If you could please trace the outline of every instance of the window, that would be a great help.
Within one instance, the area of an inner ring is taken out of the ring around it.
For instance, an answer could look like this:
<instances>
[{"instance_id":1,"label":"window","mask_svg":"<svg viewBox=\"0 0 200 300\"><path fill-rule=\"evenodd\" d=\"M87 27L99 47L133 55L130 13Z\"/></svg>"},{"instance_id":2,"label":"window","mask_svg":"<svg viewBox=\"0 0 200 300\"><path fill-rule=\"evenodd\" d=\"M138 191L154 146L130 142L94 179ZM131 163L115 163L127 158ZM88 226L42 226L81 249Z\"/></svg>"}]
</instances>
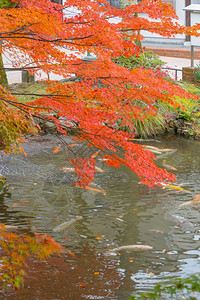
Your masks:
<instances>
[{"instance_id":1,"label":"window","mask_svg":"<svg viewBox=\"0 0 200 300\"><path fill-rule=\"evenodd\" d=\"M172 5L174 8L174 0L162 0L163 3L168 3Z\"/></svg>"},{"instance_id":2,"label":"window","mask_svg":"<svg viewBox=\"0 0 200 300\"><path fill-rule=\"evenodd\" d=\"M50 0L55 3L62 4L62 0Z\"/></svg>"},{"instance_id":3,"label":"window","mask_svg":"<svg viewBox=\"0 0 200 300\"><path fill-rule=\"evenodd\" d=\"M120 8L120 0L105 0L112 6L118 8Z\"/></svg>"}]
</instances>

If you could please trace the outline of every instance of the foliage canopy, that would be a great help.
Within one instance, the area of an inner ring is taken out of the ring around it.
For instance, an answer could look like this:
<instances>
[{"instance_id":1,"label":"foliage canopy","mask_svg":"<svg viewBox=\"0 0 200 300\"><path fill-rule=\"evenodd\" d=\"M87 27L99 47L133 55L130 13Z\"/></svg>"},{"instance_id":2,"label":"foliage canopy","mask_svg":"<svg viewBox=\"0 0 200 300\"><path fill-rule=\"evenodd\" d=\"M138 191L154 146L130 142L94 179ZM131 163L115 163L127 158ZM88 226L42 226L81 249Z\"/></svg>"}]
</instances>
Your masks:
<instances>
[{"instance_id":1,"label":"foliage canopy","mask_svg":"<svg viewBox=\"0 0 200 300\"><path fill-rule=\"evenodd\" d=\"M157 167L154 163L154 155L140 146L134 140L134 128L132 120L136 119L142 121L150 115L156 116L157 110L157 103L169 103L175 107L179 105L176 100L177 96L184 98L195 97L179 87L165 80L160 72L151 69L137 68L130 70L113 62L112 59L121 56L128 57L140 54L138 43L142 38L139 31L144 30L167 37L182 33L198 35L198 26L189 29L179 25L176 21L176 16L172 6L157 0L143 0L138 4L128 6L122 10L111 7L106 0L84 0L80 1L66 0L64 6L53 3L49 0L11 0L3 2L15 3L18 7L8 9L5 4L0 10L0 34L1 44L0 53L11 56L14 69L27 70L38 74L42 71L47 74L52 73L68 78L74 73L80 80L71 83L46 80L47 95L38 95L37 99L30 103L20 103L15 96L4 87L0 85L0 141L7 152L14 151L14 145L19 145L23 140L22 132L35 132L36 128L33 117L46 118L57 126L57 130L63 134L67 134L70 129L76 130L76 138L80 141L86 141L89 147L93 146L101 150L105 164L115 167L125 165L138 175L142 183L152 186L163 181L175 180L175 176ZM96 157L89 157L70 160L74 165L78 177L77 184L82 187L89 185L95 175ZM87 51L94 54L97 59L89 63L82 59ZM129 133L118 129L117 124L119 119L122 127L131 128ZM140 17L140 13L144 13L151 19Z\"/></svg>"}]
</instances>

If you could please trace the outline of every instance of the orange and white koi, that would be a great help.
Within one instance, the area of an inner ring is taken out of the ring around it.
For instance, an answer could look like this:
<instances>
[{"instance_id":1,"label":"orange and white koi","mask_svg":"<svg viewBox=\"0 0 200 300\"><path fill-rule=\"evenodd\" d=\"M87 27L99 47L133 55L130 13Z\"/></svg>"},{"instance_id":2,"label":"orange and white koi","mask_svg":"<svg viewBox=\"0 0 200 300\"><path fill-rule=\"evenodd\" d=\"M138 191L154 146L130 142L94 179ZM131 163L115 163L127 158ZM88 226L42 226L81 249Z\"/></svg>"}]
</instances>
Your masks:
<instances>
[{"instance_id":1,"label":"orange and white koi","mask_svg":"<svg viewBox=\"0 0 200 300\"><path fill-rule=\"evenodd\" d=\"M100 168L96 166L95 165L95 170L98 172L103 173L104 171Z\"/></svg>"},{"instance_id":2,"label":"orange and white koi","mask_svg":"<svg viewBox=\"0 0 200 300\"><path fill-rule=\"evenodd\" d=\"M98 189L90 187L87 187L85 188L94 192L101 193L105 196L106 194L107 193L103 190Z\"/></svg>"}]
</instances>

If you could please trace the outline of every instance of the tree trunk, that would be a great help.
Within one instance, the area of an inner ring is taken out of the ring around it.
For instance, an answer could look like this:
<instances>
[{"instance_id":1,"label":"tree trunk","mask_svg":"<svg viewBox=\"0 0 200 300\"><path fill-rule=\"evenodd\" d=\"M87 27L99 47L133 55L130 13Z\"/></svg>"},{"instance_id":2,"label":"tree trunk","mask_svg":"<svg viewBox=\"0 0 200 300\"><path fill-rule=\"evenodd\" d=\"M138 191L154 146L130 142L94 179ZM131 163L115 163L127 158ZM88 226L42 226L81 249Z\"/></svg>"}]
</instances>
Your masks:
<instances>
[{"instance_id":1,"label":"tree trunk","mask_svg":"<svg viewBox=\"0 0 200 300\"><path fill-rule=\"evenodd\" d=\"M1 41L0 43L0 84L4 86L7 86L8 84L7 76L4 68L3 59L1 49Z\"/></svg>"},{"instance_id":2,"label":"tree trunk","mask_svg":"<svg viewBox=\"0 0 200 300\"><path fill-rule=\"evenodd\" d=\"M2 42L0 39L0 84L4 86L8 86L8 82L6 73L4 67L2 53ZM15 8L17 5L18 4L10 0L0 0L1 4L0 2L0 9L2 8L6 9L13 8Z\"/></svg>"}]
</instances>

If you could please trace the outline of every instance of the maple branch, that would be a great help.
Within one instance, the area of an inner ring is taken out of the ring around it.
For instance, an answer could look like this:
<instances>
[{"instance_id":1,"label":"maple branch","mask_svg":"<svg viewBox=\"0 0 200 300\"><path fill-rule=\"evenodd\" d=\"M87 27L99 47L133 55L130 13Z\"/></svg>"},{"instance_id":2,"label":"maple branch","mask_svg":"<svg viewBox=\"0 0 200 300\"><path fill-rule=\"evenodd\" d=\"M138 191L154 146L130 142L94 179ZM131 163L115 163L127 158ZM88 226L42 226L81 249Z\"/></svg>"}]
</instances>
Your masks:
<instances>
[{"instance_id":1,"label":"maple branch","mask_svg":"<svg viewBox=\"0 0 200 300\"><path fill-rule=\"evenodd\" d=\"M38 107L25 104L20 102L20 103L16 101L12 100L10 100L0 97L0 101L1 100L10 104L11 105L12 105L18 108L19 109L21 109L20 105L21 106L23 106L31 108L37 109L39 108ZM44 109L47 110L48 108L43 107L39 107L40 109Z\"/></svg>"},{"instance_id":2,"label":"maple branch","mask_svg":"<svg viewBox=\"0 0 200 300\"><path fill-rule=\"evenodd\" d=\"M44 42L56 43L59 42L66 43L70 43L71 45L71 41L76 40L80 40L87 39L91 37L94 37L94 35L90 35L82 37L78 37L74 38L70 37L68 40L67 38L63 39L59 38L55 39L48 39L41 37L35 38L33 37L37 35L35 34L29 33L31 34L26 34L19 36L21 35L11 36L9 35L5 36L2 34L0 34L0 38L5 39L11 39L9 38L16 39L27 39L39 41Z\"/></svg>"},{"instance_id":3,"label":"maple branch","mask_svg":"<svg viewBox=\"0 0 200 300\"><path fill-rule=\"evenodd\" d=\"M24 25L21 27L14 30L1 32L0 35L0 36L4 34L17 33L35 24L36 23L31 23L33 24ZM28 35L30 33L28 33L24 31L24 34Z\"/></svg>"},{"instance_id":4,"label":"maple branch","mask_svg":"<svg viewBox=\"0 0 200 300\"><path fill-rule=\"evenodd\" d=\"M50 94L42 94L26 93L18 93L12 92L12 95L21 95L34 96L45 97L45 96L52 99L53 98L58 98L56 97L60 98L59 97L65 98L64 97L70 98L72 96L57 94L54 95Z\"/></svg>"}]
</instances>

